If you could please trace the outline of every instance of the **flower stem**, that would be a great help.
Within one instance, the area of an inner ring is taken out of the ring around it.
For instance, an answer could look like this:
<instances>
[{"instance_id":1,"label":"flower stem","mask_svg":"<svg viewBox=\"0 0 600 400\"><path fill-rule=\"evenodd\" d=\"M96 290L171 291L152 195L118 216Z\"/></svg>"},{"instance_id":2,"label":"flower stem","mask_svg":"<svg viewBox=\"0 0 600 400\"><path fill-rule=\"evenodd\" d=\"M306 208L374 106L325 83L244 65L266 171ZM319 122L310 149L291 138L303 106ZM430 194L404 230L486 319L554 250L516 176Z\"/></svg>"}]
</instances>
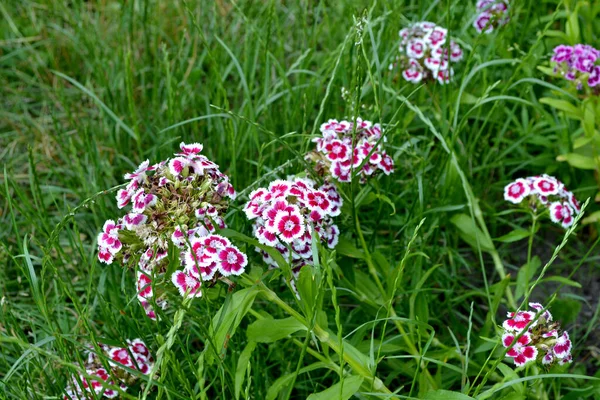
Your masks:
<instances>
[{"instance_id":1,"label":"flower stem","mask_svg":"<svg viewBox=\"0 0 600 400\"><path fill-rule=\"evenodd\" d=\"M345 341L339 341L336 335L331 333L322 327L317 323L315 323L312 330L321 343L326 344L335 352L342 357L345 362L352 368L355 373L363 377L371 386L376 392L389 394L391 398L397 398L385 385L385 384L370 371L366 362L367 358L360 352ZM255 285L260 289L263 297L279 307L288 314L296 319L310 330L310 325L306 319L278 296L261 281L253 281L247 276L243 276L244 280L248 283ZM361 360L361 354L365 357L365 360ZM345 350L342 352L342 345Z\"/></svg>"},{"instance_id":2,"label":"flower stem","mask_svg":"<svg viewBox=\"0 0 600 400\"><path fill-rule=\"evenodd\" d=\"M369 250L361 230L358 214L355 213L355 218L356 230L364 252L369 272L373 277L381 293L383 304L388 304L388 313L397 329L401 334L404 341L408 347L411 354L417 357L422 357L418 349L404 329L401 322L396 318L398 317L392 305L391 301L388 302L387 294L379 278ZM425 366L423 362L421 362L420 367L425 374L432 388L436 388L437 386L433 378Z\"/></svg>"}]
</instances>

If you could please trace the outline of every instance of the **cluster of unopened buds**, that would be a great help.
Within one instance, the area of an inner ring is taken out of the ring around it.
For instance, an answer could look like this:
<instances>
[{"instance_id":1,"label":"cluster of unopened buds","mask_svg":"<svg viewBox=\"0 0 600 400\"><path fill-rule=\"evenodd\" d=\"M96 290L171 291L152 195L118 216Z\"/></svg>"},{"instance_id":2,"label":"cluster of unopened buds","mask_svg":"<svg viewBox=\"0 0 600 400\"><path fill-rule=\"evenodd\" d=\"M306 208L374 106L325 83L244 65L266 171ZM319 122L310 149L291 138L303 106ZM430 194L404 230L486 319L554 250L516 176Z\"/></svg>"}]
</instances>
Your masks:
<instances>
[{"instance_id":1,"label":"cluster of unopened buds","mask_svg":"<svg viewBox=\"0 0 600 400\"><path fill-rule=\"evenodd\" d=\"M340 182L351 182L353 173L359 177L362 184L370 177L379 172L389 175L394 170L394 164L392 159L383 148L386 137L382 135L381 125L357 118L356 121L337 120L331 119L320 126L321 136L312 140L316 143L316 150L308 153L306 159L315 163L316 172L328 179L330 177Z\"/></svg>"},{"instance_id":2,"label":"cluster of unopened buds","mask_svg":"<svg viewBox=\"0 0 600 400\"><path fill-rule=\"evenodd\" d=\"M98 256L100 261L109 264L116 261L136 270L138 298L150 318L157 318L152 302L161 307L166 306L164 281L171 280L182 295L201 296L201 281L211 279L215 281L221 277L242 274L247 263L246 256L227 239L216 234L217 229L226 228L222 217L228 207L228 199L235 199L235 192L226 175L220 172L218 165L201 155L202 145L180 143L180 151L172 158L151 166L148 161L143 162L136 171L125 175L129 182L125 189L118 190L117 199L118 207L123 208L131 204L131 211L117 220L107 220L98 238ZM166 278L169 249L175 249L185 268Z\"/></svg>"},{"instance_id":3,"label":"cluster of unopened buds","mask_svg":"<svg viewBox=\"0 0 600 400\"><path fill-rule=\"evenodd\" d=\"M547 208L550 214L550 219L555 223L561 224L565 228L570 227L574 221L574 216L580 213L581 209L580 205L574 194L565 188L564 184L555 178L544 174L544 175L517 179L506 186L504 190L504 199L514 204L518 204L528 198L528 204L533 210L537 210L541 206Z\"/></svg>"},{"instance_id":4,"label":"cluster of unopened buds","mask_svg":"<svg viewBox=\"0 0 600 400\"><path fill-rule=\"evenodd\" d=\"M479 13L474 21L473 25L478 32L487 34L500 27L507 24L510 19L508 9L508 0L478 0L476 6Z\"/></svg>"},{"instance_id":5,"label":"cluster of unopened buds","mask_svg":"<svg viewBox=\"0 0 600 400\"><path fill-rule=\"evenodd\" d=\"M400 54L396 59L396 63L389 66L391 70L397 64L402 71L402 75L405 80L413 83L417 83L436 80L441 84L449 83L452 79L454 71L450 64L459 61L463 58L463 51L458 43L449 39L447 30L431 22L423 21L414 24L407 28L400 30L401 43L399 48Z\"/></svg>"},{"instance_id":6,"label":"cluster of unopened buds","mask_svg":"<svg viewBox=\"0 0 600 400\"><path fill-rule=\"evenodd\" d=\"M519 367L538 360L548 368L554 364L564 365L573 362L571 353L572 343L566 330L561 332L559 323L553 321L552 315L539 303L529 303L530 311L508 312L508 319L503 322L504 333L502 337L502 345L509 350L505 354L513 359L515 365Z\"/></svg>"},{"instance_id":7,"label":"cluster of unopened buds","mask_svg":"<svg viewBox=\"0 0 600 400\"><path fill-rule=\"evenodd\" d=\"M123 367L135 370L144 375L150 374L154 361L147 346L140 339L128 340L127 347L115 347L99 344L103 357L96 354L94 349L88 349L85 364L85 374L79 374L72 376L65 390L64 400L74 400L98 398L116 398L138 379L138 374L131 373ZM107 369L104 364L109 365Z\"/></svg>"},{"instance_id":8,"label":"cluster of unopened buds","mask_svg":"<svg viewBox=\"0 0 600 400\"><path fill-rule=\"evenodd\" d=\"M315 183L308 179L296 178L285 180L276 180L270 183L269 188L259 188L250 194L250 199L244 208L247 218L254 221L253 230L255 236L261 244L277 249L286 261L290 262L293 272L297 274L304 265L311 264L313 255L312 240L314 235L330 248L334 248L337 244L340 232L337 225L333 224L332 218L340 214L343 201L336 189L333 185L327 183L318 188L314 187ZM274 259L266 252L256 248L262 255L265 262L272 267L278 266Z\"/></svg>"},{"instance_id":9,"label":"cluster of unopened buds","mask_svg":"<svg viewBox=\"0 0 600 400\"><path fill-rule=\"evenodd\" d=\"M551 59L555 64L554 72L559 74L569 81L575 82L578 90L582 89L584 84L591 88L597 87L600 83L600 65L596 65L596 62L600 56L600 50L588 45L580 44L573 45L575 46L561 45L554 48L554 53Z\"/></svg>"}]
</instances>

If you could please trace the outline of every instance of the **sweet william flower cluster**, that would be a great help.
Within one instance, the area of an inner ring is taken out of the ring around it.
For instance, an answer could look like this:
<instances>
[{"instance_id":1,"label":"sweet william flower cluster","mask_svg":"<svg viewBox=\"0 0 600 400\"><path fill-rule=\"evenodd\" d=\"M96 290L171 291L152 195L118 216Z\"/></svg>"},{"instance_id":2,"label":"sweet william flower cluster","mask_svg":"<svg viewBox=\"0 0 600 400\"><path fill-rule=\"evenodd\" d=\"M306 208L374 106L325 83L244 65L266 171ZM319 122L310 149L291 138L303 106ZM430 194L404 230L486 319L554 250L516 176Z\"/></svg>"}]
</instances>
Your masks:
<instances>
[{"instance_id":1,"label":"sweet william flower cluster","mask_svg":"<svg viewBox=\"0 0 600 400\"><path fill-rule=\"evenodd\" d=\"M504 190L504 199L514 204L519 204L527 199L528 204L532 209L536 210L540 207L548 208L551 220L555 223L559 224L566 228L570 227L574 221L574 216L578 214L581 210L580 204L573 193L566 188L562 182L555 178L545 174L543 175L517 179L506 186Z\"/></svg>"},{"instance_id":2,"label":"sweet william flower cluster","mask_svg":"<svg viewBox=\"0 0 600 400\"><path fill-rule=\"evenodd\" d=\"M141 339L127 340L127 347L113 347L102 344L98 344L104 357L108 359L109 369L104 367L99 356L91 349L87 351L85 365L86 375L93 377L89 378L81 374L72 376L65 390L64 400L73 400L99 398L115 398L119 397L119 391L108 387L118 386L122 392L137 380L137 376L128 372L124 367L139 371L146 376L151 372L154 361L148 348Z\"/></svg>"},{"instance_id":3,"label":"sweet william flower cluster","mask_svg":"<svg viewBox=\"0 0 600 400\"><path fill-rule=\"evenodd\" d=\"M590 88L596 88L600 83L600 65L595 65L600 55L600 50L588 45L580 44L573 45L575 46L561 45L554 48L553 54L551 61L555 63L554 71L562 76L566 79L575 83L578 90L581 90L585 84Z\"/></svg>"},{"instance_id":4,"label":"sweet william flower cluster","mask_svg":"<svg viewBox=\"0 0 600 400\"><path fill-rule=\"evenodd\" d=\"M401 55L396 58L396 63L402 71L403 78L408 82L417 83L436 80L441 84L449 83L452 79L454 72L451 64L463 59L463 51L459 44L448 38L448 30L431 22L423 21L414 24L407 28L400 30L401 43L399 49ZM390 68L394 67L393 63Z\"/></svg>"},{"instance_id":5,"label":"sweet william flower cluster","mask_svg":"<svg viewBox=\"0 0 600 400\"><path fill-rule=\"evenodd\" d=\"M473 24L474 28L480 33L484 33L488 34L492 32L496 29L508 23L510 19L508 11L508 0L478 0L476 6L479 13L476 18Z\"/></svg>"},{"instance_id":6,"label":"sweet william flower cluster","mask_svg":"<svg viewBox=\"0 0 600 400\"><path fill-rule=\"evenodd\" d=\"M380 125L357 117L355 123L351 121L331 119L320 126L321 136L312 140L316 143L316 150L308 153L305 158L314 163L316 171L327 179L332 178L340 182L350 182L353 172L359 176L362 184L369 178L381 172L388 175L394 171L394 164L392 159L383 148L382 142L385 142Z\"/></svg>"},{"instance_id":7,"label":"sweet william flower cluster","mask_svg":"<svg viewBox=\"0 0 600 400\"><path fill-rule=\"evenodd\" d=\"M564 365L572 362L571 352L572 344L567 331L560 331L560 325L553 321L552 315L539 303L529 303L530 311L509 312L502 326L504 330L502 337L502 343L504 347L509 349L506 354L513 359L516 366L522 366L539 361L545 366L549 367L555 364Z\"/></svg>"},{"instance_id":8,"label":"sweet william flower cluster","mask_svg":"<svg viewBox=\"0 0 600 400\"><path fill-rule=\"evenodd\" d=\"M297 274L301 267L307 264L312 264L312 239L314 235L330 248L334 248L338 242L340 230L334 223L332 218L340 214L341 208L343 202L334 185L327 184L315 189L315 183L309 179L295 178L287 180L275 180L266 188L259 188L250 194L250 199L244 208L247 218L254 221L253 226L254 235L260 243L277 249L287 261L291 262L292 270ZM268 253L257 249L262 255L265 262L272 267L277 267L277 264Z\"/></svg>"},{"instance_id":9,"label":"sweet william flower cluster","mask_svg":"<svg viewBox=\"0 0 600 400\"><path fill-rule=\"evenodd\" d=\"M119 208L131 207L129 212L118 220L107 220L98 238L98 256L100 261L109 264L116 261L136 270L138 298L150 318L155 319L156 315L152 303L165 307L164 292L168 289L162 284L170 279L181 294L197 297L201 296L201 281L242 273L247 263L246 256L226 238L216 234L217 228L226 228L222 216L228 207L228 199L235 199L235 192L226 175L220 172L218 165L201 154L202 145L180 143L180 152L173 157L152 166L146 161L135 171L124 176L129 181L125 189L119 190L117 200ZM169 249L174 249L178 254L184 268L165 278L168 263Z\"/></svg>"}]
</instances>

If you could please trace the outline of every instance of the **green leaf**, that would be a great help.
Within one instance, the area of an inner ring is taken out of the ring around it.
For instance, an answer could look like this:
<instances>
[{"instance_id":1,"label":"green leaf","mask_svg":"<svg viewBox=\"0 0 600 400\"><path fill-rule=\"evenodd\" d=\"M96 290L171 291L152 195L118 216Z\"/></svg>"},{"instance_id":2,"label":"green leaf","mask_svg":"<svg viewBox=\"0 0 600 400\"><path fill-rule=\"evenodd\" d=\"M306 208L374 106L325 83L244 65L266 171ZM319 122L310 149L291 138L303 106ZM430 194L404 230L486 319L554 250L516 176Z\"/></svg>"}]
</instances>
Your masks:
<instances>
[{"instance_id":1,"label":"green leaf","mask_svg":"<svg viewBox=\"0 0 600 400\"><path fill-rule=\"evenodd\" d=\"M355 246L347 239L343 237L340 237L339 241L335 249L338 254L349 257L353 258L364 259L364 253Z\"/></svg>"},{"instance_id":2,"label":"green leaf","mask_svg":"<svg viewBox=\"0 0 600 400\"><path fill-rule=\"evenodd\" d=\"M378 271L384 276L384 279L386 279L390 276L391 267L387 259L386 258L380 251L376 250L371 255L374 262L377 267Z\"/></svg>"},{"instance_id":3,"label":"green leaf","mask_svg":"<svg viewBox=\"0 0 600 400\"><path fill-rule=\"evenodd\" d=\"M293 372L286 375L280 377L271 385L267 391L266 400L274 400L282 389L289 383L293 380L297 373ZM300 369L298 375L318 369L326 368L331 369L331 363L317 362L306 367Z\"/></svg>"},{"instance_id":4,"label":"green leaf","mask_svg":"<svg viewBox=\"0 0 600 400\"><path fill-rule=\"evenodd\" d=\"M503 363L499 363L501 364L498 364L498 368L501 372L504 377L504 381L517 379L520 377L519 376L513 368ZM513 388L515 392L519 393L520 394L524 394L524 387L521 385L515 385ZM501 381L500 384L502 383Z\"/></svg>"},{"instance_id":5,"label":"green leaf","mask_svg":"<svg viewBox=\"0 0 600 400\"><path fill-rule=\"evenodd\" d=\"M252 353L255 348L257 343L253 341L249 341L245 348L241 353L238 359L236 371L235 376L235 399L238 400L240 395L241 389L246 375L246 371L248 367L250 358Z\"/></svg>"},{"instance_id":6,"label":"green leaf","mask_svg":"<svg viewBox=\"0 0 600 400\"><path fill-rule=\"evenodd\" d=\"M358 298L361 302L369 300L374 304L383 304L381 294L378 288L373 281L371 276L357 269L355 272L355 282L354 291L359 295Z\"/></svg>"},{"instance_id":7,"label":"green leaf","mask_svg":"<svg viewBox=\"0 0 600 400\"><path fill-rule=\"evenodd\" d=\"M587 224L594 223L600 221L600 211L596 211L588 216L582 220L582 224Z\"/></svg>"},{"instance_id":8,"label":"green leaf","mask_svg":"<svg viewBox=\"0 0 600 400\"><path fill-rule=\"evenodd\" d=\"M343 387L339 387L342 385L342 382L339 382L327 389L323 391L318 393L314 393L308 396L307 400L333 400L331 399L340 400L347 400L359 390L364 378L360 376L350 376L343 379Z\"/></svg>"},{"instance_id":9,"label":"green leaf","mask_svg":"<svg viewBox=\"0 0 600 400\"><path fill-rule=\"evenodd\" d=\"M555 77L558 75L554 70L553 68L541 66L539 66L536 68L546 75L550 76Z\"/></svg>"},{"instance_id":10,"label":"green leaf","mask_svg":"<svg viewBox=\"0 0 600 400\"><path fill-rule=\"evenodd\" d=\"M493 394L505 389L505 388L513 386L519 383L533 381L540 379L554 379L558 378L573 379L579 379L599 382L600 379L592 376L576 374L571 374L545 373L543 374L538 374L510 380L510 381L504 383L500 383L495 385L491 388L479 395L478 395L477 399L486 399L490 398Z\"/></svg>"},{"instance_id":11,"label":"green leaf","mask_svg":"<svg viewBox=\"0 0 600 400\"><path fill-rule=\"evenodd\" d=\"M582 303L577 300L568 298L566 299L559 299L554 302L551 308L551 311L555 321L560 321L562 326L565 326L575 321L582 308Z\"/></svg>"},{"instance_id":12,"label":"green leaf","mask_svg":"<svg viewBox=\"0 0 600 400\"><path fill-rule=\"evenodd\" d=\"M493 251L494 247L489 237L483 234L483 233L475 223L472 218L464 214L456 214L451 218L451 222L458 228L459 234L463 240L476 249L479 247L484 251Z\"/></svg>"},{"instance_id":13,"label":"green leaf","mask_svg":"<svg viewBox=\"0 0 600 400\"><path fill-rule=\"evenodd\" d=\"M510 243L515 242L521 240L530 236L530 231L522 229L516 229L504 235L495 239L497 241L505 243Z\"/></svg>"},{"instance_id":14,"label":"green leaf","mask_svg":"<svg viewBox=\"0 0 600 400\"><path fill-rule=\"evenodd\" d=\"M296 280L296 288L298 291L301 303L304 309L306 316L310 319L312 319L313 311L319 295L318 291L320 276L312 265L306 265L301 268L298 278Z\"/></svg>"},{"instance_id":15,"label":"green leaf","mask_svg":"<svg viewBox=\"0 0 600 400\"><path fill-rule=\"evenodd\" d=\"M560 38L562 42L569 42L569 38L568 37L564 32L557 30L546 30L545 35L546 36L551 37Z\"/></svg>"},{"instance_id":16,"label":"green leaf","mask_svg":"<svg viewBox=\"0 0 600 400\"><path fill-rule=\"evenodd\" d=\"M571 12L567 20L566 27L566 36L568 37L570 45L573 45L580 42L580 29L578 19L577 6L576 9Z\"/></svg>"},{"instance_id":17,"label":"green leaf","mask_svg":"<svg viewBox=\"0 0 600 400\"><path fill-rule=\"evenodd\" d=\"M223 305L217 312L213 318L209 329L212 338L211 345L212 351L206 352L206 360L209 365L213 363L216 357L224 356L224 352L229 339L235 332L242 319L250 309L256 296L260 291L257 287L253 286L241 290L233 294Z\"/></svg>"},{"instance_id":18,"label":"green leaf","mask_svg":"<svg viewBox=\"0 0 600 400\"><path fill-rule=\"evenodd\" d=\"M590 157L575 153L569 153L567 154L557 156L557 161L563 162L565 161L572 166L579 169L590 170L596 170L596 163L594 159Z\"/></svg>"},{"instance_id":19,"label":"green leaf","mask_svg":"<svg viewBox=\"0 0 600 400\"><path fill-rule=\"evenodd\" d=\"M546 282L558 282L568 286L576 287L577 288L581 288L582 286L580 283L561 276L553 276L540 280L539 284Z\"/></svg>"},{"instance_id":20,"label":"green leaf","mask_svg":"<svg viewBox=\"0 0 600 400\"><path fill-rule=\"evenodd\" d=\"M424 400L474 400L474 398L464 394L457 392L446 390L436 390L434 391L430 391L425 394Z\"/></svg>"},{"instance_id":21,"label":"green leaf","mask_svg":"<svg viewBox=\"0 0 600 400\"><path fill-rule=\"evenodd\" d=\"M529 263L522 266L519 270L517 277L516 289L515 294L515 298L518 299L525 293L529 286L529 283L541 265L541 261L538 256L534 256Z\"/></svg>"},{"instance_id":22,"label":"green leaf","mask_svg":"<svg viewBox=\"0 0 600 400\"><path fill-rule=\"evenodd\" d=\"M498 399L501 400L526 400L527 397L523 394L516 392L512 392ZM564 400L564 397L562 397L562 400Z\"/></svg>"},{"instance_id":23,"label":"green leaf","mask_svg":"<svg viewBox=\"0 0 600 400\"><path fill-rule=\"evenodd\" d=\"M566 100L562 100L553 98L549 98L545 97L539 99L540 103L546 104L560 111L563 111L567 117L580 120L583 119L583 114L580 109L575 106Z\"/></svg>"},{"instance_id":24,"label":"green leaf","mask_svg":"<svg viewBox=\"0 0 600 400\"><path fill-rule=\"evenodd\" d=\"M584 110L583 114L584 114L582 121L582 125L585 133L585 136L589 138L593 138L595 131L595 118L594 105L590 101L584 103Z\"/></svg>"},{"instance_id":25,"label":"green leaf","mask_svg":"<svg viewBox=\"0 0 600 400\"><path fill-rule=\"evenodd\" d=\"M392 213L389 215L394 215L396 214L396 210L395 205L391 200L390 198L385 195L381 194L375 194L376 198L388 204L392 209Z\"/></svg>"},{"instance_id":26,"label":"green leaf","mask_svg":"<svg viewBox=\"0 0 600 400\"><path fill-rule=\"evenodd\" d=\"M295 318L291 317L283 319L278 319L266 318L258 320L249 325L247 331L247 336L249 340L261 343L271 343L283 339L296 332L302 330L306 330L307 328Z\"/></svg>"}]
</instances>

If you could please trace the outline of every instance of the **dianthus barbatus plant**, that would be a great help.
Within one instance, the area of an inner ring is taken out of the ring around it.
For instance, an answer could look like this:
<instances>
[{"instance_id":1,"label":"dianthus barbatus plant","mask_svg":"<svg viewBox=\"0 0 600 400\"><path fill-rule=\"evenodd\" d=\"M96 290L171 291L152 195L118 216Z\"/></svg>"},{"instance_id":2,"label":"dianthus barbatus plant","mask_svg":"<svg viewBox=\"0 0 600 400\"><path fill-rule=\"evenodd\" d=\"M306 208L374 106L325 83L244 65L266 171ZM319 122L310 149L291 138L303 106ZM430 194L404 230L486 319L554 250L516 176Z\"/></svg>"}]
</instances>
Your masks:
<instances>
[{"instance_id":1,"label":"dianthus barbatus plant","mask_svg":"<svg viewBox=\"0 0 600 400\"><path fill-rule=\"evenodd\" d=\"M559 74L568 80L574 82L578 90L583 89L584 84L591 88L596 88L600 83L600 65L595 65L600 56L600 50L588 45L580 44L573 45L575 46L561 45L554 48L551 60L555 65L554 72ZM598 94L598 89L595 93Z\"/></svg>"},{"instance_id":2,"label":"dianthus barbatus plant","mask_svg":"<svg viewBox=\"0 0 600 400\"><path fill-rule=\"evenodd\" d=\"M430 22L424 21L413 24L409 27L400 30L401 43L399 47L400 54L396 59L395 64L390 65L390 70L397 64L402 71L402 75L405 80L413 83L417 83L437 80L442 85L450 82L454 74L451 64L463 60L463 49L453 40L448 40L448 30Z\"/></svg>"},{"instance_id":3,"label":"dianthus barbatus plant","mask_svg":"<svg viewBox=\"0 0 600 400\"><path fill-rule=\"evenodd\" d=\"M579 214L581 210L580 204L573 193L566 188L564 184L554 177L545 174L540 176L535 176L524 178L519 178L505 186L504 193L505 200L515 204L520 204L527 198L527 205L536 212L540 208L547 208L552 221L566 228L570 227L574 221L574 215Z\"/></svg>"},{"instance_id":4,"label":"dianthus barbatus plant","mask_svg":"<svg viewBox=\"0 0 600 400\"><path fill-rule=\"evenodd\" d=\"M368 178L382 172L387 175L393 172L394 166L393 160L384 150L383 145L386 141L385 135L382 138L382 130L380 124L374 124L370 121L357 118L355 122L351 121L331 119L320 126L321 136L312 140L316 143L316 150L309 152L304 158L314 163L316 172L327 180L336 180L340 182L350 182L353 171L360 178L360 182L365 183Z\"/></svg>"},{"instance_id":5,"label":"dianthus barbatus plant","mask_svg":"<svg viewBox=\"0 0 600 400\"><path fill-rule=\"evenodd\" d=\"M123 392L139 378L134 374L130 373L124 367L139 371L146 376L150 373L154 364L154 360L148 348L141 339L127 340L127 347L114 347L99 343L104 358L108 359L109 368L105 368L99 355L91 347L87 352L85 362L85 370L87 377L82 374L78 374L71 377L65 391L64 400L73 400L99 398L115 398L119 397L119 390L110 387L118 387Z\"/></svg>"},{"instance_id":6,"label":"dianthus barbatus plant","mask_svg":"<svg viewBox=\"0 0 600 400\"><path fill-rule=\"evenodd\" d=\"M521 366L538 361L548 368L554 364L564 365L572 362L571 348L572 344L567 331L560 331L560 324L553 321L552 315L539 303L529 303L530 311L508 312L508 319L504 321L502 326L504 330L502 337L502 343L504 347L509 349L506 355L512 358L516 366Z\"/></svg>"},{"instance_id":7,"label":"dianthus barbatus plant","mask_svg":"<svg viewBox=\"0 0 600 400\"><path fill-rule=\"evenodd\" d=\"M135 172L124 175L129 182L125 189L118 190L117 199L119 209L131 205L131 211L119 219L106 221L98 239L98 256L100 261L109 264L117 262L136 271L137 296L150 318L157 318L151 301L163 307L166 303L163 295L167 289L163 283L171 280L182 295L201 297L201 280L210 280L214 282L221 277L242 274L247 263L246 256L227 239L215 233L218 228L226 228L222 217L228 207L228 199L235 199L235 192L226 175L220 172L218 165L201 155L202 145L180 143L181 152L171 158L151 166L148 161L143 162ZM174 250L185 268L170 275L166 276L169 252Z\"/></svg>"},{"instance_id":8,"label":"dianthus barbatus plant","mask_svg":"<svg viewBox=\"0 0 600 400\"><path fill-rule=\"evenodd\" d=\"M477 9L479 12L473 24L476 30L480 33L484 33L488 34L492 32L496 29L508 23L510 19L508 8L509 0L479 0L476 4Z\"/></svg>"},{"instance_id":9,"label":"dianthus barbatus plant","mask_svg":"<svg viewBox=\"0 0 600 400\"><path fill-rule=\"evenodd\" d=\"M312 242L313 236L317 234L317 239L326 244L330 248L334 248L338 241L340 232L338 227L333 222L332 218L340 214L343 201L336 189L332 184L327 183L316 189L313 180L302 178L291 178L287 180L275 180L266 188L260 188L253 191L250 195L250 199L244 208L247 218L254 221L253 230L255 236L261 244L277 249L290 264L293 272L297 274L304 265L312 264L313 251ZM268 253L257 248L266 263L274 268L279 266Z\"/></svg>"}]
</instances>

